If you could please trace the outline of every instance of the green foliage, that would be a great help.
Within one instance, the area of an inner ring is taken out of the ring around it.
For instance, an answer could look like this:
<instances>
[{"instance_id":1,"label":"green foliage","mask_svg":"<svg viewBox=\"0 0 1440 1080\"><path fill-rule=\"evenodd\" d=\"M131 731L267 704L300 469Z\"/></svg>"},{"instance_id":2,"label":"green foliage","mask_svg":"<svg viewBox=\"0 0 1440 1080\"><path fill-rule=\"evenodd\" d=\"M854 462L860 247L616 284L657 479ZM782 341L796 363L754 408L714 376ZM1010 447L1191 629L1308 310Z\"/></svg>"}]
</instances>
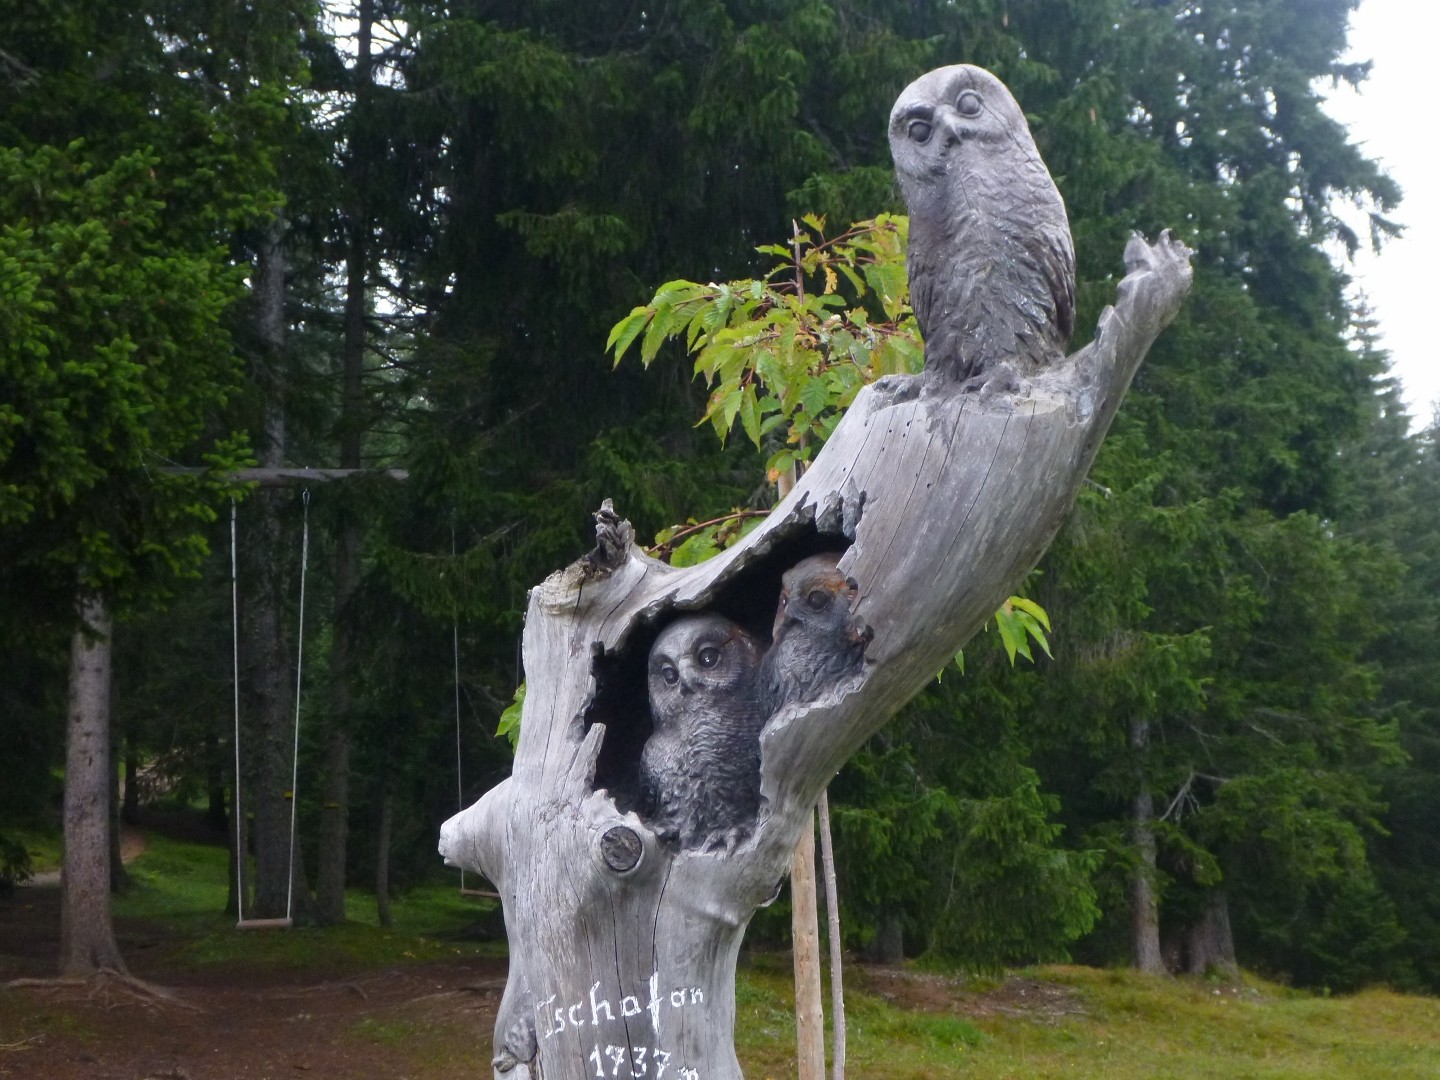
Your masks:
<instances>
[{"instance_id":1,"label":"green foliage","mask_svg":"<svg viewBox=\"0 0 1440 1080\"><path fill-rule=\"evenodd\" d=\"M824 237L825 219L809 213L795 226L791 246L764 245L757 252L784 259L762 277L704 285L681 280L663 284L649 304L637 308L612 328L606 344L618 363L638 339L642 364L648 368L666 339L682 337L694 358L694 375L704 376L710 392L702 422L709 421L723 442L738 421L757 449L778 428L781 445L766 461L770 480L812 458L861 387L885 375L919 371L923 352L909 300L904 265L907 219L889 214L857 223L833 238Z\"/></svg>"},{"instance_id":2,"label":"green foliage","mask_svg":"<svg viewBox=\"0 0 1440 1080\"><path fill-rule=\"evenodd\" d=\"M503 737L507 739L512 750L518 745L519 731L525 696L525 686L523 682L516 690L511 704L507 706L501 714L495 733L496 737Z\"/></svg>"},{"instance_id":3,"label":"green foliage","mask_svg":"<svg viewBox=\"0 0 1440 1080\"><path fill-rule=\"evenodd\" d=\"M155 171L159 157L144 151L122 156L101 172L86 162L81 143L68 147L0 150L0 183L8 194L0 243L0 387L0 528L11 538L28 521L72 524L42 552L19 557L85 567L91 585L123 578L132 559L157 563L173 572L192 565L205 548L195 528L213 520L213 512L195 497L204 489L191 481L157 476L152 482L158 498L136 503L141 520L85 512L86 499L100 492L121 500L137 486L134 475L193 442L237 378L222 325L224 309L238 297L239 278L219 249L184 251L171 248ZM233 462L244 444L217 446L210 459L220 467Z\"/></svg>"}]
</instances>

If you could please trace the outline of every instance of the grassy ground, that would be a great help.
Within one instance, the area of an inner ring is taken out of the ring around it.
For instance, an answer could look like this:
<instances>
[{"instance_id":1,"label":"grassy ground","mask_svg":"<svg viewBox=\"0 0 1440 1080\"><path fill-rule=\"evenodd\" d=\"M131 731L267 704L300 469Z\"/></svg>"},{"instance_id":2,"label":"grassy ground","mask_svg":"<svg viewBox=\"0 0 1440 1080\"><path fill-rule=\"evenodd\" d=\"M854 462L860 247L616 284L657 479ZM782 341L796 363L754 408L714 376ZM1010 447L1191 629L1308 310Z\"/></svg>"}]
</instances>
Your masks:
<instances>
[{"instance_id":1,"label":"grassy ground","mask_svg":"<svg viewBox=\"0 0 1440 1080\"><path fill-rule=\"evenodd\" d=\"M356 890L347 894L347 924L322 930L302 927L284 931L264 930L236 932L233 916L224 915L229 870L224 849L169 838L149 833L146 851L129 865L131 888L114 900L116 920L141 921L161 931L172 959L187 966L239 966L283 969L313 967L326 971L369 968L454 957L504 956L504 943L457 940L464 930L495 910L493 901L459 895L458 884L438 881L399 895L392 902L392 928L380 928L373 894Z\"/></svg>"},{"instance_id":2,"label":"grassy ground","mask_svg":"<svg viewBox=\"0 0 1440 1080\"><path fill-rule=\"evenodd\" d=\"M1298 1078L1334 1078L1338 1080L1404 1080L1440 1077L1440 1001L1375 990L1344 998L1318 998L1247 978L1241 986L1142 977L1131 973L1067 967L1048 967L1014 974L997 988L969 992L960 984L917 1007L896 1007L875 993L872 976L870 993L847 990L850 1075L868 1080L908 1080L926 1077L1097 1080L1294 1080ZM785 1013L787 971L747 973L740 992L739 1041L749 1074L776 1078L793 1074L793 1024ZM1038 999L1031 1007L1017 1001L1016 985Z\"/></svg>"},{"instance_id":3,"label":"grassy ground","mask_svg":"<svg viewBox=\"0 0 1440 1080\"><path fill-rule=\"evenodd\" d=\"M1333 1078L1403 1080L1440 1077L1440 1000L1374 990L1344 998L1316 997L1250 978L1239 984L1142 978L1126 972L1055 966L1011 973L1003 980L976 981L908 969L853 966L846 972L850 1075L857 1080L919 1080L925 1078L1169 1080ZM396 898L394 928L377 927L372 896L352 895L349 925L325 930L238 932L220 911L227 887L224 850L150 834L146 851L129 866L135 886L114 905L121 935L148 978L180 977L235 995L223 1009L263 1006L280 980L335 981L324 997L334 1036L296 1040L294 1051L316 1075L361 1076L373 1057L377 1075L446 1078L484 1073L489 1057L484 1035L498 994L500 945L467 939L460 931L490 911L489 902L460 896L454 883L439 883ZM743 964L737 986L737 1048L748 1077L775 1080L795 1075L789 956L759 955ZM84 1048L83 1031L107 1021L83 1005L7 1001L0 993L0 1020L11 1020L44 1037L55 1062L66 1045ZM7 1070L6 1040L0 1038L0 1076L24 1075ZM176 1057L196 1079L209 1075L191 1059ZM234 1038L240 1048L255 1040L243 1031ZM479 970L495 985L476 986Z\"/></svg>"}]
</instances>

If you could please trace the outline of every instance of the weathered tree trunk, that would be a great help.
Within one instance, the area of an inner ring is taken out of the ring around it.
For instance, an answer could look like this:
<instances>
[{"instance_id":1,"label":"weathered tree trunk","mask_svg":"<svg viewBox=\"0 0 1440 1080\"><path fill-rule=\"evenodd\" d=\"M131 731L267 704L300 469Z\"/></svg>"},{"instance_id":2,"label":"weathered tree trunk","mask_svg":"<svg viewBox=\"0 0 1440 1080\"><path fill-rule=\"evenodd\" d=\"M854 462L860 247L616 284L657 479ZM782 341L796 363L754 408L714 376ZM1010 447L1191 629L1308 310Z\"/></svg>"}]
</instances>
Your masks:
<instances>
[{"instance_id":1,"label":"weathered tree trunk","mask_svg":"<svg viewBox=\"0 0 1440 1080\"><path fill-rule=\"evenodd\" d=\"M822 995L819 950L815 839L813 825L802 832L791 859L792 936L797 1044L797 1073L799 1080L823 1080L825 1072Z\"/></svg>"},{"instance_id":2,"label":"weathered tree trunk","mask_svg":"<svg viewBox=\"0 0 1440 1080\"><path fill-rule=\"evenodd\" d=\"M955 380L893 377L862 391L797 487L744 542L701 565L678 569L650 559L634 545L628 524L602 509L597 550L532 590L523 634L527 690L513 775L442 827L441 850L448 860L485 874L502 893L512 963L495 1037L497 1075L569 1080L616 1074L729 1080L742 1075L733 1049L735 960L746 925L757 906L772 898L824 786L855 749L937 673L1034 566L1063 520L1145 350L1179 307L1191 276L1184 246L1164 236L1154 247L1133 239L1116 309L1104 312L1094 342L1030 378L978 389ZM679 613L714 610L763 635L777 609L781 574L807 555L844 549L838 570L859 585L854 612L872 631L860 670L774 712L760 735L760 809L752 830L734 846L688 851L662 838L635 812L631 778L650 729L646 695L647 655L660 630Z\"/></svg>"},{"instance_id":3,"label":"weathered tree trunk","mask_svg":"<svg viewBox=\"0 0 1440 1080\"><path fill-rule=\"evenodd\" d=\"M83 977L105 969L124 973L126 968L116 942L112 926L109 828L111 800L110 693L112 619L103 600L94 596L83 602L81 613L84 626L73 634L70 663L63 832L60 974Z\"/></svg>"},{"instance_id":4,"label":"weathered tree trunk","mask_svg":"<svg viewBox=\"0 0 1440 1080\"><path fill-rule=\"evenodd\" d=\"M1129 745L1136 759L1136 789L1132 799L1131 841L1138 855L1131 879L1132 960L1136 970L1148 974L1165 974L1167 970L1161 947L1158 898L1156 890L1156 844L1154 832L1153 796L1144 772L1143 758L1148 742L1148 721L1142 716L1133 716L1129 723Z\"/></svg>"}]
</instances>

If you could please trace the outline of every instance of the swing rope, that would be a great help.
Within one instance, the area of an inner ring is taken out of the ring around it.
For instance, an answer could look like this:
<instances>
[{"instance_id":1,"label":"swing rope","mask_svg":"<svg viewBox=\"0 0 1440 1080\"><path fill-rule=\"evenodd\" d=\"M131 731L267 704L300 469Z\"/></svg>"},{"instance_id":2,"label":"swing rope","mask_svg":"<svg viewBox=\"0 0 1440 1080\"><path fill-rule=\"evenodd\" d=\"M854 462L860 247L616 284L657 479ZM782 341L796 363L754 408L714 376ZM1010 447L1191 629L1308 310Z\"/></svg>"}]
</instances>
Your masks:
<instances>
[{"instance_id":1,"label":"swing rope","mask_svg":"<svg viewBox=\"0 0 1440 1080\"><path fill-rule=\"evenodd\" d=\"M294 893L295 846L298 799L298 764L304 647L305 603L309 535L308 512L311 495L307 487L303 492L302 535L302 555L298 611L296 687L292 760L291 809L289 867L287 890L286 919L291 921Z\"/></svg>"},{"instance_id":2,"label":"swing rope","mask_svg":"<svg viewBox=\"0 0 1440 1080\"><path fill-rule=\"evenodd\" d=\"M458 627L458 605L452 601L452 662L455 728L457 794L457 813L464 810L462 739L460 702ZM455 527L452 519L451 527L452 569L455 563L457 552ZM464 866L460 867L460 890L462 894L466 891Z\"/></svg>"},{"instance_id":3,"label":"swing rope","mask_svg":"<svg viewBox=\"0 0 1440 1080\"><path fill-rule=\"evenodd\" d=\"M297 643L296 688L292 758L291 809L286 913L283 919L244 919L244 870L245 854L241 786L238 595L236 503L232 497L231 508L232 673L235 753L234 808L236 823L236 872L237 928L288 927L293 925L294 884L300 718L303 678L304 618L309 536L308 512L311 492L306 488L303 493L302 538Z\"/></svg>"},{"instance_id":4,"label":"swing rope","mask_svg":"<svg viewBox=\"0 0 1440 1080\"><path fill-rule=\"evenodd\" d=\"M234 784L237 922L244 923L243 909L245 888L243 869L245 851L241 805L240 709L237 550L237 515L236 500L231 497L230 546L232 609L232 673L235 765Z\"/></svg>"}]
</instances>

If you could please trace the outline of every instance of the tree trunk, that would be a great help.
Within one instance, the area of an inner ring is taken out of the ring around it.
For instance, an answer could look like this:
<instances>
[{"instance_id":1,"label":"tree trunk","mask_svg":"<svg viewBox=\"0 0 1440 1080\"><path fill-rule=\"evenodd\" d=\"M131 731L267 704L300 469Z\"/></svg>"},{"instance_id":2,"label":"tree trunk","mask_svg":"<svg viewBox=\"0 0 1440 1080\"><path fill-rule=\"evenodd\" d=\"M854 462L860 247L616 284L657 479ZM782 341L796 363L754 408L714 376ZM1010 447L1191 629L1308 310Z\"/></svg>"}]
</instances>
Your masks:
<instances>
[{"instance_id":1,"label":"tree trunk","mask_svg":"<svg viewBox=\"0 0 1440 1080\"><path fill-rule=\"evenodd\" d=\"M93 974L101 970L126 971L113 931L110 901L111 892L109 830L111 798L110 718L111 618L103 600L93 596L80 605L84 625L72 637L68 702L66 765L64 795L64 845L62 872L60 973L68 976Z\"/></svg>"},{"instance_id":2,"label":"tree trunk","mask_svg":"<svg viewBox=\"0 0 1440 1080\"><path fill-rule=\"evenodd\" d=\"M129 886L129 877L123 862L122 847L120 774L117 765L121 751L121 740L117 725L112 722L107 725L109 729L109 749L107 769L109 791L107 805L110 886L112 894L122 892ZM107 697L107 704L116 700L112 666L112 682Z\"/></svg>"},{"instance_id":3,"label":"tree trunk","mask_svg":"<svg viewBox=\"0 0 1440 1080\"><path fill-rule=\"evenodd\" d=\"M242 796L237 812L249 815L248 840L254 850L253 901L245 910L246 918L278 918L286 916L290 869L290 803L285 793L290 788L294 698L291 666L282 616L287 580L284 561L280 559L283 537L280 516L284 493L263 489L250 501L240 534L242 587L247 584L243 616L245 706L242 723ZM277 217L268 227L257 260L254 289L255 329L260 348L255 377L266 387L266 407L259 455L262 466L276 469L284 463L286 440L283 406L285 383L285 221Z\"/></svg>"},{"instance_id":4,"label":"tree trunk","mask_svg":"<svg viewBox=\"0 0 1440 1080\"><path fill-rule=\"evenodd\" d=\"M842 945L837 881L828 803L828 793L822 793L818 803L818 818L821 847L821 867L826 899L830 969L832 1032L832 1080L843 1080L846 1062L846 1030L842 960Z\"/></svg>"},{"instance_id":5,"label":"tree trunk","mask_svg":"<svg viewBox=\"0 0 1440 1080\"><path fill-rule=\"evenodd\" d=\"M598 549L532 590L523 634L527 691L513 775L442 826L440 850L449 861L484 874L502 893L512 963L494 1037L496 1075L572 1080L664 1066L671 1080L731 1080L742 1075L733 1050L735 961L744 929L757 906L772 898L823 789L851 753L940 670L1032 568L1061 524L1143 353L1181 304L1190 277L1185 247L1164 237L1153 247L1132 239L1116 310L1106 310L1093 343L1017 386L977 389L938 377L892 377L862 391L795 490L742 543L695 567L675 568L648 558L608 504L598 516ZM650 730L646 693L649 648L666 622L686 612L718 611L762 638L776 614L782 573L808 555L842 549L838 570L859 586L851 614L866 628L863 664L817 684L815 692L774 710L759 736L759 812L747 831L692 850L680 847L640 817L634 777Z\"/></svg>"},{"instance_id":6,"label":"tree trunk","mask_svg":"<svg viewBox=\"0 0 1440 1080\"><path fill-rule=\"evenodd\" d=\"M1152 794L1144 772L1143 755L1148 744L1149 726L1145 717L1133 716L1129 726L1129 742L1136 759L1136 790L1132 800L1131 840L1138 856L1131 880L1132 959L1136 969L1145 974L1166 974L1166 969L1160 941L1158 896L1156 890L1156 848Z\"/></svg>"},{"instance_id":7,"label":"tree trunk","mask_svg":"<svg viewBox=\"0 0 1440 1080\"><path fill-rule=\"evenodd\" d=\"M792 904L792 929L797 1045L797 1071L799 1080L823 1080L825 1072L822 993L820 969L814 828L804 829L793 853L790 873Z\"/></svg>"},{"instance_id":8,"label":"tree trunk","mask_svg":"<svg viewBox=\"0 0 1440 1080\"><path fill-rule=\"evenodd\" d=\"M382 789L378 827L375 878L375 887L378 923L382 928L392 927L389 890L389 880L391 845L393 822L393 797L387 782Z\"/></svg>"},{"instance_id":9,"label":"tree trunk","mask_svg":"<svg viewBox=\"0 0 1440 1080\"><path fill-rule=\"evenodd\" d=\"M316 903L318 919L327 925L343 921L347 847L353 667L358 635L352 601L359 583L360 527L352 512L345 509L336 551L332 642L329 673L330 697L325 783L320 822ZM372 58L373 0L360 0L357 12L357 57L354 72L356 95L351 136L349 229L342 357L342 396L339 423L339 464L341 469L359 469L366 418L363 386L368 298L367 281L370 252L368 177L375 150L370 104L373 90Z\"/></svg>"},{"instance_id":10,"label":"tree trunk","mask_svg":"<svg viewBox=\"0 0 1440 1080\"><path fill-rule=\"evenodd\" d=\"M1217 971L1231 977L1238 975L1233 938L1228 912L1228 899L1223 889L1207 890L1206 908L1200 919L1186 929L1185 940L1186 968L1189 974L1198 976Z\"/></svg>"},{"instance_id":11,"label":"tree trunk","mask_svg":"<svg viewBox=\"0 0 1440 1080\"><path fill-rule=\"evenodd\" d=\"M139 788L138 781L139 766L133 737L126 737L125 742L124 767L124 787L121 817L124 823L133 825L138 822Z\"/></svg>"},{"instance_id":12,"label":"tree trunk","mask_svg":"<svg viewBox=\"0 0 1440 1080\"><path fill-rule=\"evenodd\" d=\"M898 912L886 911L880 915L875 938L868 945L867 956L871 962L885 964L900 964L904 958L903 920Z\"/></svg>"}]
</instances>

